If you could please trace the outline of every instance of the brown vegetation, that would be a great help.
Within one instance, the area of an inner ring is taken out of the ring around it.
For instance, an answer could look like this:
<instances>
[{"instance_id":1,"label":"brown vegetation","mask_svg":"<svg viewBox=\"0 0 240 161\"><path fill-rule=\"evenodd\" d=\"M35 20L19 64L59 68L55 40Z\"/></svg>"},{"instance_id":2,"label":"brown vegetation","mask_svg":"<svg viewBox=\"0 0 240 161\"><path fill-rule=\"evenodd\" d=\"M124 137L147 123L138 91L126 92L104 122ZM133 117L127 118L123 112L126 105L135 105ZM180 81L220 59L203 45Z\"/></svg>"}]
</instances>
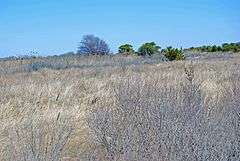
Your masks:
<instances>
[{"instance_id":1,"label":"brown vegetation","mask_svg":"<svg viewBox=\"0 0 240 161\"><path fill-rule=\"evenodd\" d=\"M239 160L240 156L240 58L236 56L227 60L216 59L208 61L186 61L157 63L152 61L145 63L140 58L116 56L98 57L90 56L77 59L52 60L44 59L40 61L59 63L77 66L64 69L42 68L35 70L25 70L29 65L40 60L28 60L0 62L0 122L0 160L35 161L56 160L93 160L136 161L140 160L151 161L198 161L202 160L221 161Z\"/></svg>"}]
</instances>

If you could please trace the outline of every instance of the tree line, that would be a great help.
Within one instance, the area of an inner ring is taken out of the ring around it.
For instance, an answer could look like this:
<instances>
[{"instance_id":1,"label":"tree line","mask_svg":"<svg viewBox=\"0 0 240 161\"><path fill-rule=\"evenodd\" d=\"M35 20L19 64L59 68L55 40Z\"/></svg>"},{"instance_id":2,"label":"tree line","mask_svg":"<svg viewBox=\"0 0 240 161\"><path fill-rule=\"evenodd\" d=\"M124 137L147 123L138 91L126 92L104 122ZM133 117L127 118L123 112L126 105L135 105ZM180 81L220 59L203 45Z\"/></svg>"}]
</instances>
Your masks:
<instances>
[{"instance_id":1,"label":"tree line","mask_svg":"<svg viewBox=\"0 0 240 161\"><path fill-rule=\"evenodd\" d=\"M217 45L210 46L192 47L188 49L184 49L174 48L170 46L164 49L163 49L154 42L148 42L143 44L139 47L137 51L136 52L131 44L124 44L120 46L119 45L118 52L119 54L128 55L149 56L151 56L155 54L160 54L164 55L167 59L171 61L176 60L185 60L184 51L186 51L209 52L240 52L240 43L229 43L231 44L226 43L221 46L215 46ZM82 39L78 48L77 54L93 55L106 55L110 54L110 49L107 43L103 40L93 35L84 35Z\"/></svg>"},{"instance_id":2,"label":"tree line","mask_svg":"<svg viewBox=\"0 0 240 161\"><path fill-rule=\"evenodd\" d=\"M205 45L197 47L192 47L185 49L179 48L175 48L171 46L167 47L163 49L154 42L148 42L143 44L137 49L139 50L134 50L133 46L130 44L124 44L118 47L118 54L126 55L126 56L130 55L143 56L151 56L155 54L160 54L170 61L177 60L184 60L185 58L184 52L186 51L195 52L206 52L210 53L215 52L228 52L239 53L240 51L240 42L236 43L225 43L220 46L214 45ZM84 35L81 40L78 47L77 54L82 55L107 55L111 54L111 51L109 45L102 39L96 36L92 35ZM41 57L36 55L36 52L30 52L30 56L29 54L20 56L13 56L5 58L0 58L0 60L17 60L30 59L34 58ZM63 56L75 55L75 52L67 52L67 53L60 55Z\"/></svg>"},{"instance_id":3,"label":"tree line","mask_svg":"<svg viewBox=\"0 0 240 161\"><path fill-rule=\"evenodd\" d=\"M154 42L149 42L141 45L137 51L134 50L132 45L128 44L121 45L118 50L118 54L129 55L147 56L151 56L155 54L159 54L163 53L163 54L167 59L171 61L174 60L184 60L185 58L183 51L183 49L181 49L170 47L161 50L161 47L159 46ZM93 35L84 35L82 39L78 48L77 54L91 55L105 55L110 54L110 49L107 43L103 40Z\"/></svg>"},{"instance_id":4,"label":"tree line","mask_svg":"<svg viewBox=\"0 0 240 161\"><path fill-rule=\"evenodd\" d=\"M186 50L196 51L203 52L240 52L240 43L225 43L220 46L215 45L209 46L211 45L206 46L206 45L198 47L192 47Z\"/></svg>"}]
</instances>

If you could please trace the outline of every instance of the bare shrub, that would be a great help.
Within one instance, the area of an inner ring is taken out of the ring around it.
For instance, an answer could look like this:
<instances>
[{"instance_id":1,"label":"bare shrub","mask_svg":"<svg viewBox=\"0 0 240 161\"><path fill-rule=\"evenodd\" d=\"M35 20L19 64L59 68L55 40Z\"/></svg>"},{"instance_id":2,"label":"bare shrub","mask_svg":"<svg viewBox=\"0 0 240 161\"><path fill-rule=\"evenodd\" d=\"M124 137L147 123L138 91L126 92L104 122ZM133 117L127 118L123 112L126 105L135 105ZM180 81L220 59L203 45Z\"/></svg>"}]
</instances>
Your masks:
<instances>
[{"instance_id":1,"label":"bare shrub","mask_svg":"<svg viewBox=\"0 0 240 161\"><path fill-rule=\"evenodd\" d=\"M50 120L42 116L33 116L25 120L20 123L16 123L13 127L9 128L8 132L9 134L9 142L10 142L8 150L8 160L15 160L22 161L20 160L31 161L43 161L48 160L57 161L61 159L65 144L68 142L69 138L73 131L73 126L69 118L65 118L61 116L61 113L59 113Z\"/></svg>"},{"instance_id":2,"label":"bare shrub","mask_svg":"<svg viewBox=\"0 0 240 161\"><path fill-rule=\"evenodd\" d=\"M89 119L89 127L92 131L97 147L101 147L105 153L103 156L99 156L99 153L95 154L101 160L127 160L131 161L136 160L170 160L168 161L199 160L237 160L239 157L239 123L237 123L239 118L239 103L232 105L236 100L229 97L220 104L223 105L222 111L218 111L217 115L209 115L208 106L212 107L219 106L218 102L211 102L212 104L203 101L205 96L201 93L201 81L194 80L194 70L192 65L185 68L185 80L177 80L181 83L174 82L166 83L171 81L171 77L165 80L160 82L155 77L143 77L136 75L121 81L118 85L114 87L115 91L116 105L113 107L103 107L101 106L90 112Z\"/></svg>"},{"instance_id":3,"label":"bare shrub","mask_svg":"<svg viewBox=\"0 0 240 161\"><path fill-rule=\"evenodd\" d=\"M117 56L71 56L64 57L37 58L33 60L11 61L0 62L0 122L0 160L87 160L106 161L110 160L119 161L200 161L204 160L217 161L234 161L239 160L240 148L239 124L240 108L240 71L239 58L224 60L187 61L159 63L160 59L149 57L143 58L131 56L127 57ZM37 70L29 72L32 63L44 62ZM59 66L64 68L55 70Z\"/></svg>"}]
</instances>

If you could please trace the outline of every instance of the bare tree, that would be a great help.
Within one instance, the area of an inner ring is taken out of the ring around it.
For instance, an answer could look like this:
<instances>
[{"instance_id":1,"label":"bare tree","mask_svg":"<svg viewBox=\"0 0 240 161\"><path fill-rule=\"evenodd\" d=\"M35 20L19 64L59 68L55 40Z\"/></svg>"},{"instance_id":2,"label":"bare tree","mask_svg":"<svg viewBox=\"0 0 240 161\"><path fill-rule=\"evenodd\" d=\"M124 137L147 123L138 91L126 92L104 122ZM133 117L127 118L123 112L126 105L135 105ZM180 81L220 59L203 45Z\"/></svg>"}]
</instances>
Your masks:
<instances>
[{"instance_id":1,"label":"bare tree","mask_svg":"<svg viewBox=\"0 0 240 161\"><path fill-rule=\"evenodd\" d=\"M80 46L78 48L78 54L89 54L104 55L109 54L110 50L108 45L105 41L100 39L100 38L93 35L87 35L83 36L81 43L80 41Z\"/></svg>"}]
</instances>

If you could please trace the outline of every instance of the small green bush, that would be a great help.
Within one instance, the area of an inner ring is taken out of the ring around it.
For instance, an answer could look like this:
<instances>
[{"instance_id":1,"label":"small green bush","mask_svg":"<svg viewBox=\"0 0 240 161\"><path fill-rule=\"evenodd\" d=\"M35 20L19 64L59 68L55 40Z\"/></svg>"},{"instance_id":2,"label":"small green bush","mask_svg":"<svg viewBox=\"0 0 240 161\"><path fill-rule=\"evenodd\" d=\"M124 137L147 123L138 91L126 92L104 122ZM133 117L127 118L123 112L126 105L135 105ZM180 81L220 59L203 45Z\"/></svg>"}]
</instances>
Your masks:
<instances>
[{"instance_id":1,"label":"small green bush","mask_svg":"<svg viewBox=\"0 0 240 161\"><path fill-rule=\"evenodd\" d=\"M135 52L132 45L128 44L124 44L126 45L121 45L119 48L119 53L122 54L130 55L135 53Z\"/></svg>"},{"instance_id":2,"label":"small green bush","mask_svg":"<svg viewBox=\"0 0 240 161\"><path fill-rule=\"evenodd\" d=\"M145 56L149 55L150 56L154 54L160 53L160 51L158 51L162 48L159 46L157 46L155 42L149 42L151 43L146 43L141 46L138 51L138 55Z\"/></svg>"},{"instance_id":3,"label":"small green bush","mask_svg":"<svg viewBox=\"0 0 240 161\"><path fill-rule=\"evenodd\" d=\"M184 53L183 55L183 50L181 49L169 47L167 47L167 48L163 50L164 54L167 59L171 61L178 60L184 60L185 58Z\"/></svg>"}]
</instances>

